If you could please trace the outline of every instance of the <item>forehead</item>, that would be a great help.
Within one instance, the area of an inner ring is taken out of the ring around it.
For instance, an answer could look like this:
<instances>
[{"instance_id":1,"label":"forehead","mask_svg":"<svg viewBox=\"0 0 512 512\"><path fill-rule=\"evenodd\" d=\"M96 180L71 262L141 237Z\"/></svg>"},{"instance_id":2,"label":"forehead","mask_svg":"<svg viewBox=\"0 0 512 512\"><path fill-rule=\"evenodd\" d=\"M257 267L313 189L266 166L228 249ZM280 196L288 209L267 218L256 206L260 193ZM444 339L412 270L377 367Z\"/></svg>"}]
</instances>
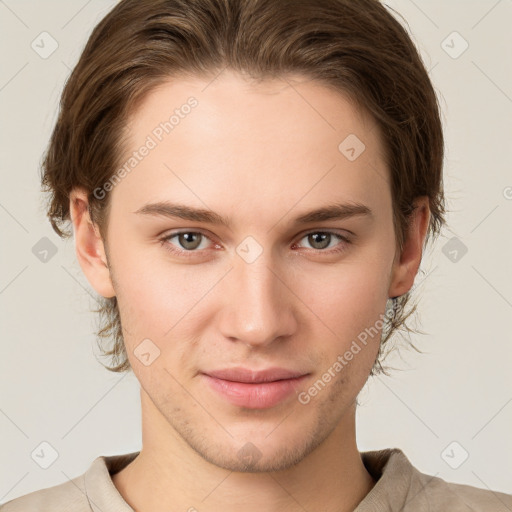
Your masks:
<instances>
[{"instance_id":1,"label":"forehead","mask_svg":"<svg viewBox=\"0 0 512 512\"><path fill-rule=\"evenodd\" d=\"M175 111L181 120L193 113L197 121L193 126L196 134L200 124L210 137L220 129L235 126L239 129L248 128L238 132L240 137L248 134L260 136L263 129L270 138L284 126L290 135L309 134L320 125L324 131L328 129L341 135L350 129L370 143L379 143L375 122L365 109L359 109L344 91L335 90L333 86L299 75L288 75L273 79L256 80L228 69L217 76L204 77L184 75L165 81L147 93L132 112L127 121L128 133L133 135L151 131L155 121L166 122ZM187 109L186 105L193 97L200 108ZM182 123L181 132L187 129L189 123ZM296 127L289 121L300 121ZM279 137L284 143L287 137Z\"/></svg>"},{"instance_id":2,"label":"forehead","mask_svg":"<svg viewBox=\"0 0 512 512\"><path fill-rule=\"evenodd\" d=\"M128 118L122 167L143 146L149 146L112 193L130 200L130 207L139 208L144 200L164 199L169 197L200 206L207 202L261 208L257 193L264 192L265 198L278 200L289 209L295 201L330 202L346 199L361 202L383 202L382 193L388 182L379 130L372 118L365 111L360 111L346 95L320 83L298 75L263 81L249 80L237 73L227 70L214 78L186 77L170 79L147 94Z\"/></svg>"}]
</instances>

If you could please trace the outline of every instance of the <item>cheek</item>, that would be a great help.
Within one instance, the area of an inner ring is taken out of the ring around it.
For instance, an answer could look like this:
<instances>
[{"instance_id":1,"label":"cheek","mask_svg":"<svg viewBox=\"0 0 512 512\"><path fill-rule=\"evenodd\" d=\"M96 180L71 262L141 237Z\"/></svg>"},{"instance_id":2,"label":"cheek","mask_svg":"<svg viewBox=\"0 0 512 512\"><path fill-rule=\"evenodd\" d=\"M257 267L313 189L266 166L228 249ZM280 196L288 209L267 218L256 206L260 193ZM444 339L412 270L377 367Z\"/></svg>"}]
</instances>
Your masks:
<instances>
[{"instance_id":1,"label":"cheek","mask_svg":"<svg viewBox=\"0 0 512 512\"><path fill-rule=\"evenodd\" d=\"M294 282L292 289L301 297L315 315L334 331L346 334L352 333L373 323L383 311L387 300L387 269L382 262L350 263L348 261L335 267L319 268L314 272L306 272Z\"/></svg>"},{"instance_id":2,"label":"cheek","mask_svg":"<svg viewBox=\"0 0 512 512\"><path fill-rule=\"evenodd\" d=\"M329 382L329 394L333 393L332 397L341 396L360 388L365 382L377 356L380 344L383 322L383 316L387 299L387 269L383 260L368 258L363 262L348 261L334 268L324 269L313 278L308 274L297 282L298 289L297 296L308 297L308 305L310 310L307 314L314 325L316 350L321 359L318 370Z\"/></svg>"},{"instance_id":3,"label":"cheek","mask_svg":"<svg viewBox=\"0 0 512 512\"><path fill-rule=\"evenodd\" d=\"M206 298L211 294L215 294L215 285L221 280L223 269L214 270L200 265L180 265L171 263L158 251L166 252L163 248L153 251L141 251L139 255L135 251L128 257L119 259L116 266L116 278L120 285L116 289L123 328L127 330L126 345L134 345L144 338L153 339L163 352L172 341L174 355L179 351L176 340L183 345L192 343L201 325L205 302L201 303L202 298Z\"/></svg>"},{"instance_id":4,"label":"cheek","mask_svg":"<svg viewBox=\"0 0 512 512\"><path fill-rule=\"evenodd\" d=\"M125 265L124 274L118 272L122 285L118 295L118 301L124 335L124 341L133 371L147 390L164 389L168 387L174 389L175 382L169 372L175 373L176 367L185 372L189 364L191 351L197 340L194 331L197 327L194 317L194 308L200 296L190 287L190 278L175 270L164 271L159 265L140 262L134 262L133 266ZM149 359L143 360L145 353L149 353Z\"/></svg>"},{"instance_id":5,"label":"cheek","mask_svg":"<svg viewBox=\"0 0 512 512\"><path fill-rule=\"evenodd\" d=\"M124 246L119 238L116 253L113 257L113 265L117 300L122 320L122 325L134 340L143 337L159 337L172 326L174 313L180 309L178 305L183 297L183 287L178 273L166 271L163 267L162 262L157 260L150 251L134 249L132 243L132 249L125 251L119 249Z\"/></svg>"},{"instance_id":6,"label":"cheek","mask_svg":"<svg viewBox=\"0 0 512 512\"><path fill-rule=\"evenodd\" d=\"M172 335L172 331L180 328L185 322L179 323L181 319L185 320L187 312L191 309L197 300L195 296L184 284L181 280L172 275L164 278L154 274L146 275L139 273L131 276L118 296L119 306L123 320L129 328L129 332L136 336L136 338L147 337L153 339L160 345Z\"/></svg>"}]
</instances>

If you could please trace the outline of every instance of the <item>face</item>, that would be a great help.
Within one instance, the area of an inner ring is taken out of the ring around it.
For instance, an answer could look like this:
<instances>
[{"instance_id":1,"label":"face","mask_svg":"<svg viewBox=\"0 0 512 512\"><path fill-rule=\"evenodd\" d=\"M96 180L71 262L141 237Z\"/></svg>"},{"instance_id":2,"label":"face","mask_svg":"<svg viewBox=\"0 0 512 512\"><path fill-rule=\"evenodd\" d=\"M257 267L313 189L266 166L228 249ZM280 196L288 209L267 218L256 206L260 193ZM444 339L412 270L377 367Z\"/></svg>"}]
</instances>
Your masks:
<instances>
[{"instance_id":1,"label":"face","mask_svg":"<svg viewBox=\"0 0 512 512\"><path fill-rule=\"evenodd\" d=\"M170 81L149 94L129 118L122 179L113 187L107 237L110 274L120 310L127 352L134 373L140 382L145 420L170 438L181 439L205 460L231 470L267 471L287 468L301 460L353 415L355 398L366 381L379 349L381 318L392 286L395 245L389 177L383 158L383 148L376 125L340 94L315 82L299 78L252 84L227 70L215 80L189 79ZM300 217L338 204L353 215ZM186 208L207 210L216 214L182 217ZM216 373L235 368L249 370L245 375ZM269 369L283 369L291 373L250 374ZM173 125L165 124L174 112Z\"/></svg>"}]
</instances>

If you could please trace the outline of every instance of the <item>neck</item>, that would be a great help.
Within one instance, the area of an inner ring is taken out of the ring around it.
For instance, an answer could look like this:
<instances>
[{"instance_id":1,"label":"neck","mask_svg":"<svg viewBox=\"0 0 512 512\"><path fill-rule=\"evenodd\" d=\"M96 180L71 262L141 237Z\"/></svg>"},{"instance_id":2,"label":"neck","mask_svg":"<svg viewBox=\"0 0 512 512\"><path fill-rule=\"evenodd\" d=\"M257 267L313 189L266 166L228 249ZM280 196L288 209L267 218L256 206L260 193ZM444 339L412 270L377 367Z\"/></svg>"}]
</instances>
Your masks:
<instances>
[{"instance_id":1,"label":"neck","mask_svg":"<svg viewBox=\"0 0 512 512\"><path fill-rule=\"evenodd\" d=\"M154 512L165 510L198 510L207 509L211 512L238 512L241 508L246 512L302 512L306 510L322 510L328 512L352 512L376 483L363 465L355 440L355 405L348 410L336 427L326 439L297 464L284 470L265 473L233 472L217 466L205 460L186 443L156 410L155 406L148 397L141 393L143 414L143 447L134 461L112 477L114 484L127 503L135 510Z\"/></svg>"}]
</instances>

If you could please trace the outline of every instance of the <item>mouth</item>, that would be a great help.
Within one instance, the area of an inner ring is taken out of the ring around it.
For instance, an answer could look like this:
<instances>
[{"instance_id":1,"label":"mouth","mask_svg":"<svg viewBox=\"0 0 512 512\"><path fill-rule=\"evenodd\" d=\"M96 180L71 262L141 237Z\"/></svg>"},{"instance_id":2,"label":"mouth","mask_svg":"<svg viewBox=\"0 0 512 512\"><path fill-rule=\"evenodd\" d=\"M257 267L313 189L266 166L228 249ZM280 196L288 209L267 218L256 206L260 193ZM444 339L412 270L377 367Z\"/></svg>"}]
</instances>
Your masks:
<instances>
[{"instance_id":1,"label":"mouth","mask_svg":"<svg viewBox=\"0 0 512 512\"><path fill-rule=\"evenodd\" d=\"M297 390L307 377L309 373L279 368L272 368L260 371L254 371L242 368L230 368L201 374L203 378L213 391L223 399L236 406L252 409L266 409L276 406L292 395L296 394Z\"/></svg>"}]
</instances>

